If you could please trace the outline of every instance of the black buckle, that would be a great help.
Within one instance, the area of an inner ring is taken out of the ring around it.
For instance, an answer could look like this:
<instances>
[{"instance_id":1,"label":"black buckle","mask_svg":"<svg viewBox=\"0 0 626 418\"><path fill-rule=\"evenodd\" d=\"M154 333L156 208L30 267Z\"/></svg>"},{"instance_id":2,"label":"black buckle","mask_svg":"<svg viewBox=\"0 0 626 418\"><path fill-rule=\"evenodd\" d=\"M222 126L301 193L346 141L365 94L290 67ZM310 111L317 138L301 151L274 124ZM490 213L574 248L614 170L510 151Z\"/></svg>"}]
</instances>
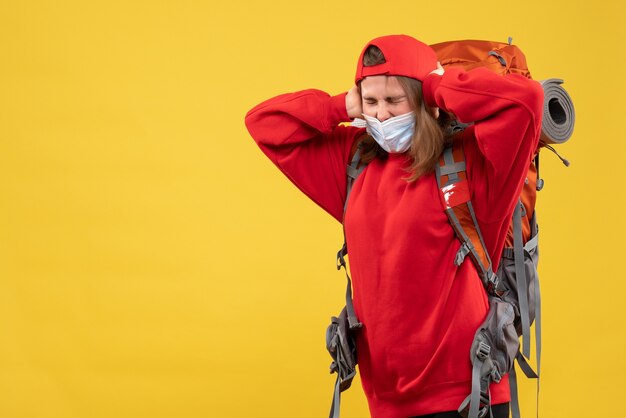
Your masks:
<instances>
[{"instance_id":1,"label":"black buckle","mask_svg":"<svg viewBox=\"0 0 626 418\"><path fill-rule=\"evenodd\" d=\"M498 292L498 287L500 283L499 277L493 271L489 271L487 290L488 293L493 295L501 295L501 291L500 294Z\"/></svg>"},{"instance_id":2,"label":"black buckle","mask_svg":"<svg viewBox=\"0 0 626 418\"><path fill-rule=\"evenodd\" d=\"M478 347L476 353L477 358L484 361L489 355L491 349L489 345L483 342L480 342Z\"/></svg>"},{"instance_id":3,"label":"black buckle","mask_svg":"<svg viewBox=\"0 0 626 418\"><path fill-rule=\"evenodd\" d=\"M341 267L346 268L345 256L347 253L347 245L344 243L341 249L338 251L336 260L337 266L337 270L341 270Z\"/></svg>"}]
</instances>

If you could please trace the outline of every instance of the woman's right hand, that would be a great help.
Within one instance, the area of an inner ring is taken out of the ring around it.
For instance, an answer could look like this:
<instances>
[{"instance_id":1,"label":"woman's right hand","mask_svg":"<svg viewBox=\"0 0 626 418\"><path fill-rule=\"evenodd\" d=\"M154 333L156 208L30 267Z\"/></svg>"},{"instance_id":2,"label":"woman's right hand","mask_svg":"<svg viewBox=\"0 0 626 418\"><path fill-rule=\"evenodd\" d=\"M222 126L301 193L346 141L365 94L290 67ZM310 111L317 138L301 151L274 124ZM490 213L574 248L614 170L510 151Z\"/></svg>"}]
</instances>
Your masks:
<instances>
[{"instance_id":1,"label":"woman's right hand","mask_svg":"<svg viewBox=\"0 0 626 418\"><path fill-rule=\"evenodd\" d=\"M362 100L360 92L358 86L354 85L348 92L345 99L346 103L346 107L347 113L350 119L361 118L363 113L362 106Z\"/></svg>"}]
</instances>

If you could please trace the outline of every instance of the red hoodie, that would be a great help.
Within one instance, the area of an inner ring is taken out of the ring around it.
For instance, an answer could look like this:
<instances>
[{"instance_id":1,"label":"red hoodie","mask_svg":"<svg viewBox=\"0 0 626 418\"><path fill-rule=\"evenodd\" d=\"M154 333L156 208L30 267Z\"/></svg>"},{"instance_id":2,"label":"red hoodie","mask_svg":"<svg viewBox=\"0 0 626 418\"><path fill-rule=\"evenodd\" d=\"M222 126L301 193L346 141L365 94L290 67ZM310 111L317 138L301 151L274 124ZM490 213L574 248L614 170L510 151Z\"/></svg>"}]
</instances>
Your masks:
<instances>
[{"instance_id":1,"label":"red hoodie","mask_svg":"<svg viewBox=\"0 0 626 418\"><path fill-rule=\"evenodd\" d=\"M406 181L408 160L406 154L390 154L387 159L374 159L354 183L345 214L345 227L353 281L355 312L364 325L357 339L359 369L372 416L376 418L402 418L457 409L471 391L470 347L476 330L488 312L488 301L477 273L469 257L458 268L453 261L460 246L440 202L434 172L422 176L414 182ZM496 271L509 223L540 133L543 92L538 83L517 75L500 76L481 68L468 72L458 69L448 69L443 76L431 75L424 80L423 90L426 103L452 113L462 122L474 122L463 134L469 185L479 225ZM346 166L354 141L365 134L364 130L338 124L348 120L344 94L332 97L318 89L277 96L259 105L247 114L246 123L250 133L263 151L295 185L337 220L342 221L346 192ZM507 377L491 388L492 404L502 403L510 400Z\"/></svg>"}]
</instances>

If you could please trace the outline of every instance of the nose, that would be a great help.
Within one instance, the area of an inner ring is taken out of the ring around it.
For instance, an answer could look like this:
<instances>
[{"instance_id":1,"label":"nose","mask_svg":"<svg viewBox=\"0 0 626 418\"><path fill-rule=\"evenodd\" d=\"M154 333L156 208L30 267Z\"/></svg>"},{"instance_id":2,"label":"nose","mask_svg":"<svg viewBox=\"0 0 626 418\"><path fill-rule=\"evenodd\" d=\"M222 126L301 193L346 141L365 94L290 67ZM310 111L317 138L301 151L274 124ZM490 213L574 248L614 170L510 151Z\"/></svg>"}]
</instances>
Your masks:
<instances>
[{"instance_id":1,"label":"nose","mask_svg":"<svg viewBox=\"0 0 626 418\"><path fill-rule=\"evenodd\" d=\"M376 116L376 117L379 121L383 122L391 117L391 115L385 103L378 105Z\"/></svg>"}]
</instances>

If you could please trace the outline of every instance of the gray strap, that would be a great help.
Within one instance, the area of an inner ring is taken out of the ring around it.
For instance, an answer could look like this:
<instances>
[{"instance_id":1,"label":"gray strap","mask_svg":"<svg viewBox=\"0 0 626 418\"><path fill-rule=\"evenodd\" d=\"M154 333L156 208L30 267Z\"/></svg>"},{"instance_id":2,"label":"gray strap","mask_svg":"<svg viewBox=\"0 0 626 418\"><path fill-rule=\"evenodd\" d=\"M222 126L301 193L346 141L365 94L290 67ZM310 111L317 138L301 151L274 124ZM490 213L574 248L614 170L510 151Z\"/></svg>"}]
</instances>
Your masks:
<instances>
[{"instance_id":1,"label":"gray strap","mask_svg":"<svg viewBox=\"0 0 626 418\"><path fill-rule=\"evenodd\" d=\"M361 173L365 166L358 168L361 161L361 144L359 144L351 161L347 168L347 174L350 179L356 180L360 173Z\"/></svg>"},{"instance_id":2,"label":"gray strap","mask_svg":"<svg viewBox=\"0 0 626 418\"><path fill-rule=\"evenodd\" d=\"M535 282L535 339L537 362L537 378L539 379L541 360L541 305L540 284L537 266L533 263ZM533 240L533 248L525 251L529 252L533 249L536 251L538 244L538 229L536 217L536 212L534 212L530 222L533 238L527 243L525 247ZM538 381L539 386L539 380Z\"/></svg>"},{"instance_id":3,"label":"gray strap","mask_svg":"<svg viewBox=\"0 0 626 418\"><path fill-rule=\"evenodd\" d=\"M486 360L492 361L489 359L491 348L487 343L480 342L473 356L472 381L472 388L469 400L469 409L468 418L484 418L490 410L490 405L491 401L489 391L489 385L491 373L489 373L485 376L481 376ZM459 411L466 408L467 398L461 405ZM481 409L481 401L484 405Z\"/></svg>"},{"instance_id":4,"label":"gray strap","mask_svg":"<svg viewBox=\"0 0 626 418\"><path fill-rule=\"evenodd\" d=\"M337 254L337 269L339 270L343 267L347 280L345 300L346 298L346 305L347 317L350 329L354 329L361 328L362 324L356 316L353 305L351 284L351 280L347 270L345 259L345 255L347 255L347 245L345 241L345 230L344 233L344 243L342 247Z\"/></svg>"},{"instance_id":5,"label":"gray strap","mask_svg":"<svg viewBox=\"0 0 626 418\"><path fill-rule=\"evenodd\" d=\"M539 280L538 275L536 275L535 284L535 336L537 363L537 391L536 398L537 418L539 415L539 395L540 385L541 363L541 304L540 291Z\"/></svg>"},{"instance_id":6,"label":"gray strap","mask_svg":"<svg viewBox=\"0 0 626 418\"><path fill-rule=\"evenodd\" d=\"M343 210L344 216L346 211L347 206L352 187L357 178L361 173L364 170L365 166L359 167L361 156L361 144L359 144L352 159L350 163L347 167L347 173L346 196Z\"/></svg>"},{"instance_id":7,"label":"gray strap","mask_svg":"<svg viewBox=\"0 0 626 418\"><path fill-rule=\"evenodd\" d=\"M347 281L346 292L346 305L347 317L350 329L360 328L362 325L358 320L354 310L352 296L351 281L344 258L348 252L344 225L344 242L342 247L337 254L337 270L343 268L345 272ZM356 149L355 153L350 163L347 167L347 185L346 196L344 204L344 217L346 210L349 196L353 185L360 173L364 170L365 166L359 167L361 158L361 144L359 144Z\"/></svg>"},{"instance_id":8,"label":"gray strap","mask_svg":"<svg viewBox=\"0 0 626 418\"><path fill-rule=\"evenodd\" d=\"M359 170L354 167L350 165L348 166L347 167L347 174L350 179L356 179L360 173Z\"/></svg>"},{"instance_id":9,"label":"gray strap","mask_svg":"<svg viewBox=\"0 0 626 418\"><path fill-rule=\"evenodd\" d=\"M361 147L362 147L361 143L358 144L350 164L350 166L356 168L360 162Z\"/></svg>"},{"instance_id":10,"label":"gray strap","mask_svg":"<svg viewBox=\"0 0 626 418\"><path fill-rule=\"evenodd\" d=\"M495 51L489 51L488 54L490 56L495 56L503 67L507 67L507 63L505 59L499 54Z\"/></svg>"},{"instance_id":11,"label":"gray strap","mask_svg":"<svg viewBox=\"0 0 626 418\"><path fill-rule=\"evenodd\" d=\"M537 378L536 406L536 412L537 418L539 415L539 373L540 369L539 360L538 361L537 370L536 374L531 367L521 353L518 351L516 358L517 362L521 369L528 378ZM513 414L511 418L519 418L519 406L517 396L517 388L515 382L515 389L512 382L510 383L512 404L511 402ZM510 373L511 378L515 378L515 368L513 367ZM540 355L538 352L538 359ZM515 403L513 401L515 397Z\"/></svg>"},{"instance_id":12,"label":"gray strap","mask_svg":"<svg viewBox=\"0 0 626 418\"><path fill-rule=\"evenodd\" d=\"M541 300L539 274L538 275L537 266L533 263L535 282L535 342L537 361L537 370L538 386L539 384L539 380L541 360L541 307ZM533 241L533 249L536 251L538 244L538 229L536 217L536 212L534 212L530 223L533 237L526 245ZM531 250L524 249L530 253Z\"/></svg>"},{"instance_id":13,"label":"gray strap","mask_svg":"<svg viewBox=\"0 0 626 418\"><path fill-rule=\"evenodd\" d=\"M539 174L539 153L537 153L537 154L535 157L535 168L537 168L537 187L535 187L539 193L543 188L544 182L540 175Z\"/></svg>"},{"instance_id":14,"label":"gray strap","mask_svg":"<svg viewBox=\"0 0 626 418\"><path fill-rule=\"evenodd\" d=\"M347 317L350 329L356 329L362 327L362 323L357 318L354 310L353 303L351 285L351 281L346 269L347 282L346 293L346 301Z\"/></svg>"},{"instance_id":15,"label":"gray strap","mask_svg":"<svg viewBox=\"0 0 626 418\"><path fill-rule=\"evenodd\" d=\"M460 416L469 418L470 416L469 407L471 399L471 395L468 395L461 404L457 411ZM488 412L490 418L494 418L490 406L490 402L489 398L480 398L486 402L484 406L478 412L478 418L482 418L486 417Z\"/></svg>"},{"instance_id":16,"label":"gray strap","mask_svg":"<svg viewBox=\"0 0 626 418\"><path fill-rule=\"evenodd\" d=\"M519 351L518 352L515 359L517 362L520 368L526 376L526 377L531 378L537 378L538 376L527 361Z\"/></svg>"},{"instance_id":17,"label":"gray strap","mask_svg":"<svg viewBox=\"0 0 626 418\"><path fill-rule=\"evenodd\" d=\"M508 248L503 248L502 254L502 258L510 259L510 260L514 259L514 255L513 248L510 248L506 247Z\"/></svg>"},{"instance_id":18,"label":"gray strap","mask_svg":"<svg viewBox=\"0 0 626 418\"><path fill-rule=\"evenodd\" d=\"M535 372L519 351L517 355L516 359L520 368L528 378L537 378L536 399L536 415L539 416L539 402L540 382L541 360L541 304L539 280L537 271L535 269L535 347L537 359L537 368ZM532 231L537 238L537 229L534 214L531 224ZM518 415L516 415L512 408L513 413L512 418L519 418L519 406L517 406ZM512 404L513 406L513 396L517 396L513 391L513 386L511 386ZM514 377L514 367L510 374Z\"/></svg>"},{"instance_id":19,"label":"gray strap","mask_svg":"<svg viewBox=\"0 0 626 418\"><path fill-rule=\"evenodd\" d=\"M535 285L535 332L537 364L537 372L538 378L540 374L541 358L541 302L540 291L539 278L536 274Z\"/></svg>"},{"instance_id":20,"label":"gray strap","mask_svg":"<svg viewBox=\"0 0 626 418\"><path fill-rule=\"evenodd\" d=\"M457 173L466 171L466 165L464 161L454 163L448 163L446 160L446 164L445 166L440 168L440 175L447 175L449 176Z\"/></svg>"},{"instance_id":21,"label":"gray strap","mask_svg":"<svg viewBox=\"0 0 626 418\"><path fill-rule=\"evenodd\" d=\"M479 409L480 403L480 387L481 377L480 372L485 361L475 357L472 372L472 388L470 396L469 413L468 418L478 418Z\"/></svg>"},{"instance_id":22,"label":"gray strap","mask_svg":"<svg viewBox=\"0 0 626 418\"><path fill-rule=\"evenodd\" d=\"M520 414L519 399L517 383L517 379L514 364L509 373L509 382L511 397L511 414L512 418L520 418Z\"/></svg>"},{"instance_id":23,"label":"gray strap","mask_svg":"<svg viewBox=\"0 0 626 418\"><path fill-rule=\"evenodd\" d=\"M538 235L538 226L537 222L536 211L534 211L530 221L531 229L531 234L533 237L537 235Z\"/></svg>"},{"instance_id":24,"label":"gray strap","mask_svg":"<svg viewBox=\"0 0 626 418\"><path fill-rule=\"evenodd\" d=\"M456 266L460 266L464 260L467 255L471 252L472 248L469 247L471 247L471 243L466 241L467 242L463 242L456 255L455 258L454 262Z\"/></svg>"},{"instance_id":25,"label":"gray strap","mask_svg":"<svg viewBox=\"0 0 626 418\"><path fill-rule=\"evenodd\" d=\"M474 223L476 232L478 236L484 252L487 259L488 265L486 267L488 277L487 278L488 282L490 280L493 273L492 270L492 262L481 232L479 226L471 200L467 202L468 209Z\"/></svg>"},{"instance_id":26,"label":"gray strap","mask_svg":"<svg viewBox=\"0 0 626 418\"><path fill-rule=\"evenodd\" d=\"M449 207L446 211L455 231L459 231L461 235L463 243L468 243L468 249L473 253L476 260L476 266L483 282L487 283L490 278L491 268L492 264L488 252L485 251L488 264L487 266L482 265L480 258L476 252L475 254L475 249L472 244L471 240L462 226L453 209ZM471 201L468 201L467 204L475 226L476 231L484 249L485 248L484 243L475 215Z\"/></svg>"},{"instance_id":27,"label":"gray strap","mask_svg":"<svg viewBox=\"0 0 626 418\"><path fill-rule=\"evenodd\" d=\"M340 400L341 396L340 385L340 379L339 372L337 372L338 375L336 381L333 394L333 397L330 410L329 418L339 418L340 414Z\"/></svg>"},{"instance_id":28,"label":"gray strap","mask_svg":"<svg viewBox=\"0 0 626 418\"><path fill-rule=\"evenodd\" d=\"M518 295L522 328L522 343L523 347L522 352L526 358L530 358L530 323L528 301L528 296L527 281L525 273L524 258L524 250L521 221L522 204L520 200L516 206L513 215L514 258Z\"/></svg>"},{"instance_id":29,"label":"gray strap","mask_svg":"<svg viewBox=\"0 0 626 418\"><path fill-rule=\"evenodd\" d=\"M443 154L444 158L445 165L442 169L441 167L439 172L443 175L443 171L447 167L454 166L455 164L452 146L446 147ZM447 184L447 185L452 184L457 182L459 178L455 171L448 174L449 178Z\"/></svg>"},{"instance_id":30,"label":"gray strap","mask_svg":"<svg viewBox=\"0 0 626 418\"><path fill-rule=\"evenodd\" d=\"M464 411L467 410L471 398L471 394L464 399L464 400L459 407L457 411L461 416L465 416L465 415Z\"/></svg>"},{"instance_id":31,"label":"gray strap","mask_svg":"<svg viewBox=\"0 0 626 418\"><path fill-rule=\"evenodd\" d=\"M524 246L524 250L529 253L536 248L537 248L538 244L538 235L535 234L532 238L528 240L526 244Z\"/></svg>"}]
</instances>

